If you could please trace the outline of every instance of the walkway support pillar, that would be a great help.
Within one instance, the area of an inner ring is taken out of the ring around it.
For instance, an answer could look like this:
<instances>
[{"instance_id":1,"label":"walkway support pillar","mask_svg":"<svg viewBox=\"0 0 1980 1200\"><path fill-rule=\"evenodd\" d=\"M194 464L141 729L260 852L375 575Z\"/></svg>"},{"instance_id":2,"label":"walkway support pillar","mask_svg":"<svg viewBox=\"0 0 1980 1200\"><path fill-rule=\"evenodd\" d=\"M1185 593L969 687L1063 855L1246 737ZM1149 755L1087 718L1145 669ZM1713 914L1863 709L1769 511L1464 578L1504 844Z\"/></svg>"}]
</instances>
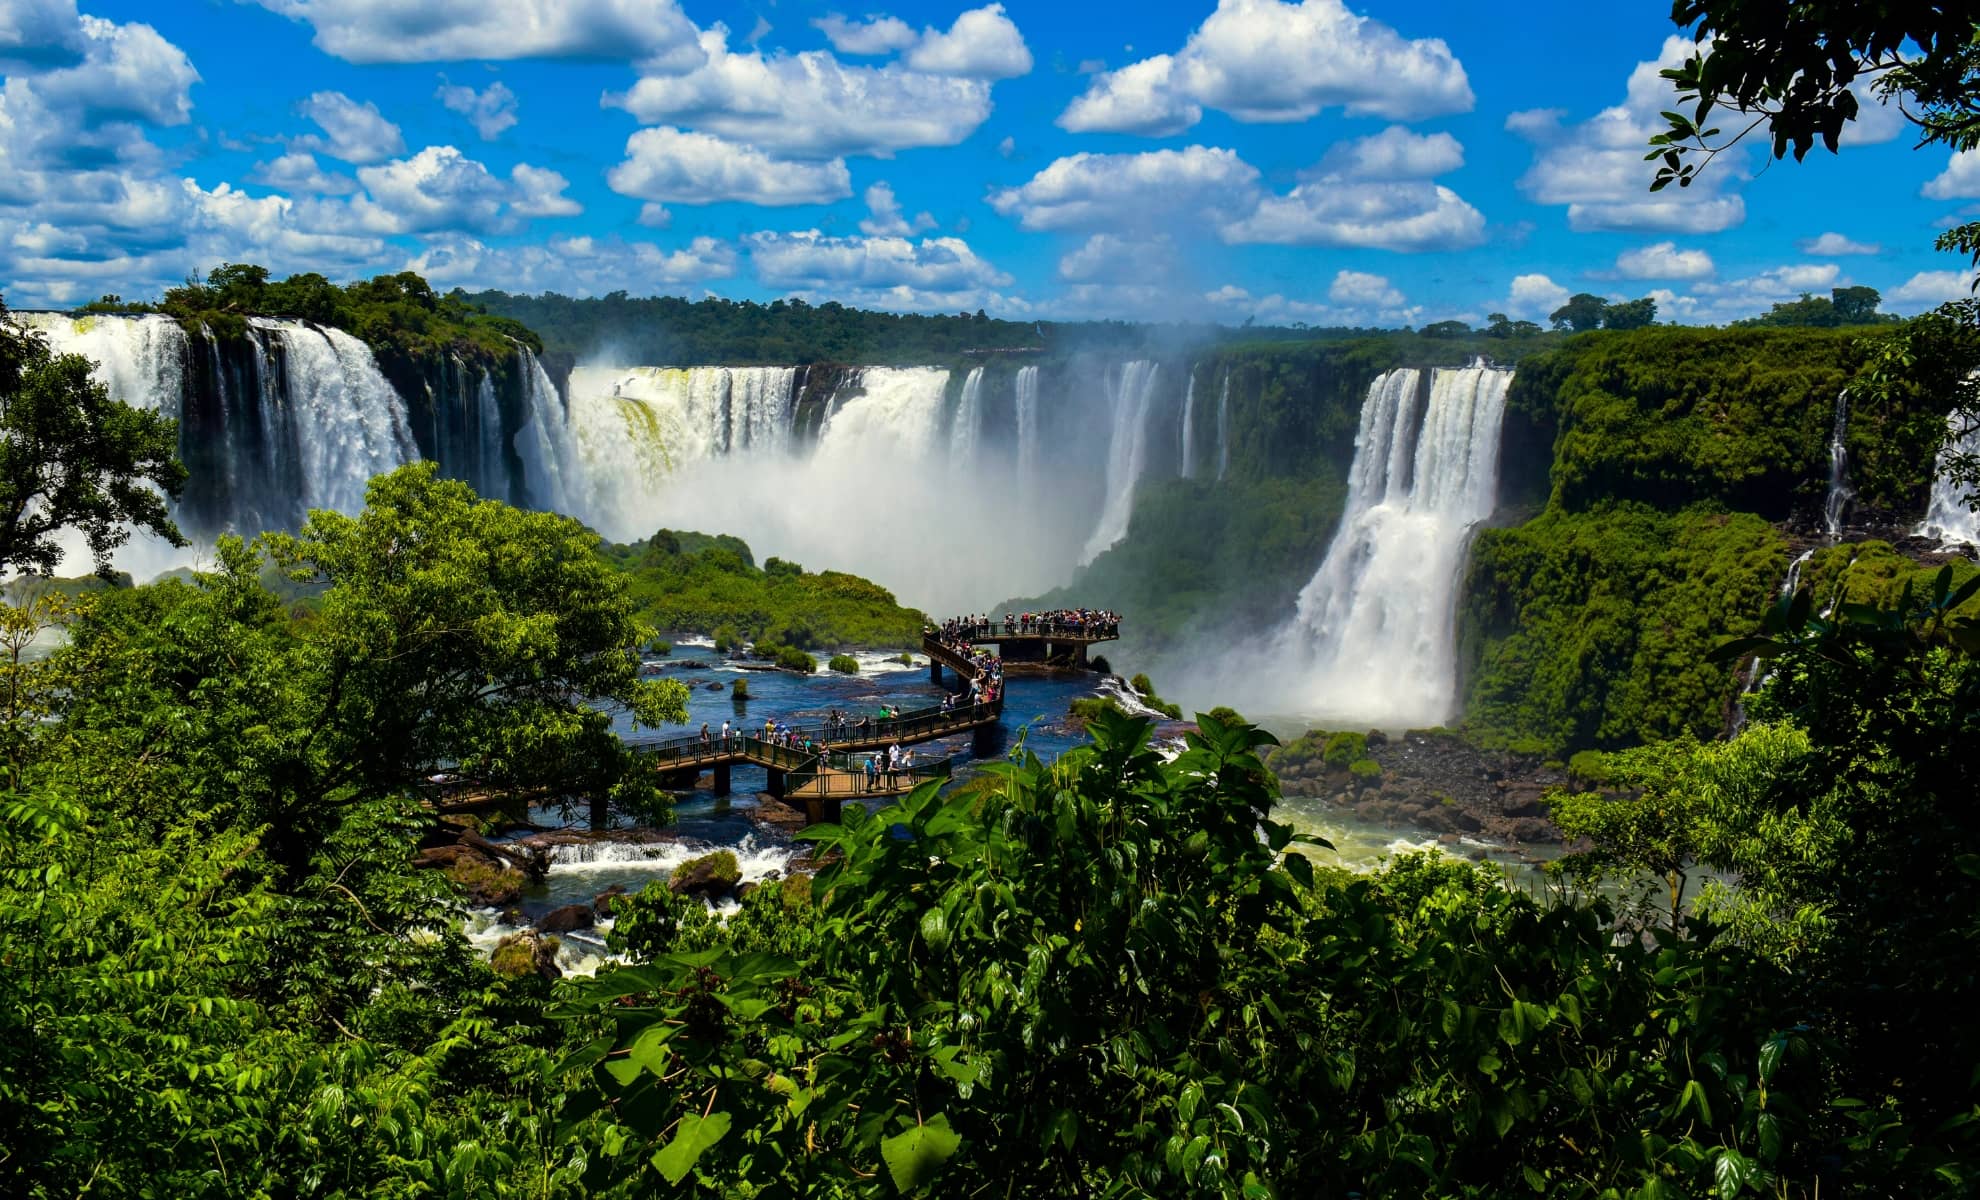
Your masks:
<instances>
[{"instance_id":1,"label":"walkway support pillar","mask_svg":"<svg viewBox=\"0 0 1980 1200\"><path fill-rule=\"evenodd\" d=\"M782 799L786 793L786 772L782 769L767 766L767 790L770 795Z\"/></svg>"},{"instance_id":2,"label":"walkway support pillar","mask_svg":"<svg viewBox=\"0 0 1980 1200\"><path fill-rule=\"evenodd\" d=\"M716 795L728 795L731 791L731 764L727 763L717 764L713 769L713 790Z\"/></svg>"},{"instance_id":3,"label":"walkway support pillar","mask_svg":"<svg viewBox=\"0 0 1980 1200\"><path fill-rule=\"evenodd\" d=\"M939 660L931 657L929 663L930 682L940 686L942 680L942 669Z\"/></svg>"}]
</instances>

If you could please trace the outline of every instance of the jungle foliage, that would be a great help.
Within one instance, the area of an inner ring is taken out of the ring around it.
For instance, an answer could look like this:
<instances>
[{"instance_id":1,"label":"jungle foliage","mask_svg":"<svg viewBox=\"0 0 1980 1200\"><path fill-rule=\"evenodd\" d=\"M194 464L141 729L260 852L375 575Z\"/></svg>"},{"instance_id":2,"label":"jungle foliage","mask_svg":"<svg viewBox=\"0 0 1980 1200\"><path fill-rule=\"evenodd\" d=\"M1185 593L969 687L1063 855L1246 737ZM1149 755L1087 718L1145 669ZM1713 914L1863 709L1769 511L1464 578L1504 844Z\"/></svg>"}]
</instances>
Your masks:
<instances>
[{"instance_id":1,"label":"jungle foliage","mask_svg":"<svg viewBox=\"0 0 1980 1200\"><path fill-rule=\"evenodd\" d=\"M84 312L161 312L173 316L190 330L208 329L220 336L241 336L248 316L292 317L342 329L380 351L414 359L452 350L491 361L512 358L519 343L541 353L543 343L528 326L507 317L496 315L454 293L438 294L423 277L410 270L338 286L320 274L304 273L275 281L266 267L229 263L212 269L204 281L189 278L184 285L168 289L157 303L128 302L111 295L82 308Z\"/></svg>"},{"instance_id":2,"label":"jungle foliage","mask_svg":"<svg viewBox=\"0 0 1980 1200\"><path fill-rule=\"evenodd\" d=\"M43 339L0 318L0 575L24 572L51 575L61 559L57 531L80 533L101 576L111 577L111 553L128 540L133 525L181 546L185 541L167 511L167 499L181 493L187 472L176 456L177 423L166 417L110 398L106 388L91 378L92 363L82 356L54 354Z\"/></svg>"},{"instance_id":3,"label":"jungle foliage","mask_svg":"<svg viewBox=\"0 0 1980 1200\"><path fill-rule=\"evenodd\" d=\"M925 618L919 612L899 606L889 591L858 576L832 571L808 573L799 564L774 557L757 567L748 545L733 537L661 530L650 538L627 545L613 544L600 547L600 555L624 574L641 619L662 632L716 636L720 648L747 641L786 647L811 662L803 650L851 647L891 648L918 645Z\"/></svg>"}]
</instances>

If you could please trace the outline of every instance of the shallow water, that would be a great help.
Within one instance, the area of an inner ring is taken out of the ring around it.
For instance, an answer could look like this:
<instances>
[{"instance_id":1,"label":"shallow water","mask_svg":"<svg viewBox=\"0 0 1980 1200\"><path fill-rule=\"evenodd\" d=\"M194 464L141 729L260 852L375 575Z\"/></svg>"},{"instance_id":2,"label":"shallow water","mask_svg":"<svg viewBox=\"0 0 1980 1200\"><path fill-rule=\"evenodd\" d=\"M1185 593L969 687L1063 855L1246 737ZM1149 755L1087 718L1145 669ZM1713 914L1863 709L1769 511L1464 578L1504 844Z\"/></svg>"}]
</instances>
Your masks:
<instances>
[{"instance_id":1,"label":"shallow water","mask_svg":"<svg viewBox=\"0 0 1980 1200\"><path fill-rule=\"evenodd\" d=\"M704 785L675 798L673 840L647 845L620 842L556 847L545 883L527 890L516 908L527 923L564 904L585 903L615 884L635 893L649 883L664 880L681 862L720 847L736 851L745 881L756 882L787 870L795 849L778 834L758 829L749 817L766 782L763 769L740 765L732 768L732 795L718 798ZM807 724L837 711L854 716L877 711L883 704L912 709L937 704L945 690L930 680L925 656L915 654L912 668L899 663L897 655L862 652L860 675L844 676L823 669L810 676L729 664L706 643L680 642L668 654L648 658L658 675L690 685L688 733L705 723L717 734L724 720L759 729L766 718ZM1435 831L1374 825L1314 798L1287 797L1275 815L1300 831L1328 838L1335 852L1309 850L1316 863L1372 871L1402 853L1431 849L1501 864L1530 886L1537 877L1528 859L1504 847L1471 839L1441 843ZM1069 705L1076 698L1119 692L1105 676L1007 677L1004 728L985 750L1000 758L1020 745L1048 762L1085 740L1067 721ZM590 973L608 959L605 943L608 919L596 929L560 936L559 965L568 973ZM955 756L955 776L966 777L976 763L971 736L964 735L914 746L918 760ZM473 912L466 927L470 940L485 951L522 927L487 909ZM639 729L621 712L614 725L629 742L656 741L682 736L682 728ZM1182 722L1159 721L1154 742L1167 756L1180 751ZM584 813L541 808L532 815L540 824L584 827ZM737 704L729 694L736 677L748 677L751 699Z\"/></svg>"}]
</instances>

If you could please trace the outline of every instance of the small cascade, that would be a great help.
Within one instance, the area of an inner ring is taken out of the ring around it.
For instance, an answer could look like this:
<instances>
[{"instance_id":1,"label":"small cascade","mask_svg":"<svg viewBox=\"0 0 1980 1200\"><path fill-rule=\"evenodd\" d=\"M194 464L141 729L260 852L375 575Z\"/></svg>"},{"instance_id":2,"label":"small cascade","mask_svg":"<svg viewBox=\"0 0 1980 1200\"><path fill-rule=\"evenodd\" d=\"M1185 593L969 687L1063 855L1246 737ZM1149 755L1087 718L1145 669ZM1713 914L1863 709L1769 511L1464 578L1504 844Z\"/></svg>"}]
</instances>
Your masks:
<instances>
[{"instance_id":1,"label":"small cascade","mask_svg":"<svg viewBox=\"0 0 1980 1200\"><path fill-rule=\"evenodd\" d=\"M1460 574L1472 532L1495 508L1502 422L1512 372L1478 365L1458 370L1434 369L1427 381L1413 368L1386 372L1372 382L1361 414L1345 512L1324 560L1299 597L1297 616L1283 638L1280 653L1295 670L1301 712L1339 714L1385 727L1440 724L1451 716L1456 696L1453 620Z\"/></svg>"},{"instance_id":2,"label":"small cascade","mask_svg":"<svg viewBox=\"0 0 1980 1200\"><path fill-rule=\"evenodd\" d=\"M975 456L981 425L980 395L985 369L979 366L971 369L966 376L952 422L948 455L952 464L959 467L972 462Z\"/></svg>"},{"instance_id":3,"label":"small cascade","mask_svg":"<svg viewBox=\"0 0 1980 1200\"><path fill-rule=\"evenodd\" d=\"M1969 506L1965 488L1955 482L1949 469L1954 456L1980 456L1980 422L1960 433L1958 414L1948 418L1953 437L1940 452L1925 519L1913 530L1915 536L1935 539L1942 548L1950 549L1965 545L1980 546L1980 515Z\"/></svg>"},{"instance_id":4,"label":"small cascade","mask_svg":"<svg viewBox=\"0 0 1980 1200\"><path fill-rule=\"evenodd\" d=\"M1192 367L1189 372L1181 420L1179 476L1189 478L1193 476L1194 452L1194 419L1193 414L1195 391L1195 372Z\"/></svg>"},{"instance_id":5,"label":"small cascade","mask_svg":"<svg viewBox=\"0 0 1980 1200\"><path fill-rule=\"evenodd\" d=\"M1085 566L1125 537L1132 515L1135 491L1144 466L1146 423L1160 366L1150 360L1135 360L1124 365L1114 374L1112 392L1112 428L1109 441L1105 502L1097 523L1082 552L1078 565Z\"/></svg>"},{"instance_id":6,"label":"small cascade","mask_svg":"<svg viewBox=\"0 0 1980 1200\"><path fill-rule=\"evenodd\" d=\"M1219 461L1217 477L1220 482L1227 476L1229 462L1229 411L1230 375L1228 367L1224 373L1220 389L1218 417Z\"/></svg>"},{"instance_id":7,"label":"small cascade","mask_svg":"<svg viewBox=\"0 0 1980 1200\"><path fill-rule=\"evenodd\" d=\"M1792 596L1799 587L1800 579L1804 567L1812 558L1815 552L1812 548L1805 551L1791 562L1779 592L1780 596Z\"/></svg>"},{"instance_id":8,"label":"small cascade","mask_svg":"<svg viewBox=\"0 0 1980 1200\"><path fill-rule=\"evenodd\" d=\"M1848 482L1848 454L1846 440L1848 413L1848 393L1846 389L1838 394L1829 448L1829 474L1824 506L1824 529L1829 542L1833 544L1840 540L1843 529L1842 523L1848 504L1855 498Z\"/></svg>"},{"instance_id":9,"label":"small cascade","mask_svg":"<svg viewBox=\"0 0 1980 1200\"><path fill-rule=\"evenodd\" d=\"M93 361L92 378L104 386L114 400L180 418L190 344L184 328L173 318L156 314L129 316L72 316L44 312L11 313L9 319L18 326L40 334L55 352L81 354Z\"/></svg>"},{"instance_id":10,"label":"small cascade","mask_svg":"<svg viewBox=\"0 0 1980 1200\"><path fill-rule=\"evenodd\" d=\"M1024 366L1017 372L1014 392L1017 435L1017 470L1020 487L1029 495L1037 483L1040 454L1038 420L1039 370L1037 366Z\"/></svg>"}]
</instances>

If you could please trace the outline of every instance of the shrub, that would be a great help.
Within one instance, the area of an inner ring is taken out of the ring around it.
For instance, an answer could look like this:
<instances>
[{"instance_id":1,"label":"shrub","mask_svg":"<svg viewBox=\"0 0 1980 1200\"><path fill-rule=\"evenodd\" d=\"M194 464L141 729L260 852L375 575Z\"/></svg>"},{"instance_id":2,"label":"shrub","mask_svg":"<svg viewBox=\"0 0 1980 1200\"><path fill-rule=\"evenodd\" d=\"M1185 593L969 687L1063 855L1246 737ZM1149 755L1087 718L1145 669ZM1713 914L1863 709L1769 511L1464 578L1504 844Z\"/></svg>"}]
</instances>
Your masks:
<instances>
[{"instance_id":1,"label":"shrub","mask_svg":"<svg viewBox=\"0 0 1980 1200\"><path fill-rule=\"evenodd\" d=\"M1381 777L1383 773L1382 768L1378 762L1372 758L1362 757L1352 761L1348 767L1350 775L1358 779L1376 779Z\"/></svg>"},{"instance_id":2,"label":"shrub","mask_svg":"<svg viewBox=\"0 0 1980 1200\"><path fill-rule=\"evenodd\" d=\"M1125 715L1119 705L1109 696L1079 698L1072 701L1069 708L1071 723L1078 728L1084 728L1087 723L1106 713Z\"/></svg>"},{"instance_id":3,"label":"shrub","mask_svg":"<svg viewBox=\"0 0 1980 1200\"><path fill-rule=\"evenodd\" d=\"M1331 767L1350 767L1353 763L1366 759L1367 743L1366 734L1343 731L1330 734L1325 741L1322 751L1322 758Z\"/></svg>"},{"instance_id":4,"label":"shrub","mask_svg":"<svg viewBox=\"0 0 1980 1200\"><path fill-rule=\"evenodd\" d=\"M857 674L860 669L858 660L849 654L834 654L829 661L829 668L835 672L845 674Z\"/></svg>"},{"instance_id":5,"label":"shrub","mask_svg":"<svg viewBox=\"0 0 1980 1200\"><path fill-rule=\"evenodd\" d=\"M673 649L672 642L656 638L647 648L649 653L662 656L671 654Z\"/></svg>"},{"instance_id":6,"label":"shrub","mask_svg":"<svg viewBox=\"0 0 1980 1200\"><path fill-rule=\"evenodd\" d=\"M717 652L725 653L739 646L742 640L740 635L734 627L729 625L721 625L713 633L714 648Z\"/></svg>"},{"instance_id":7,"label":"shrub","mask_svg":"<svg viewBox=\"0 0 1980 1200\"><path fill-rule=\"evenodd\" d=\"M737 701L745 701L749 699L750 695L746 678L738 677L733 681L731 691L733 699Z\"/></svg>"},{"instance_id":8,"label":"shrub","mask_svg":"<svg viewBox=\"0 0 1980 1200\"><path fill-rule=\"evenodd\" d=\"M448 866L444 872L447 878L457 885L467 899L474 903L498 907L514 904L521 896L524 880L520 872L510 871L479 859L461 858Z\"/></svg>"},{"instance_id":9,"label":"shrub","mask_svg":"<svg viewBox=\"0 0 1980 1200\"><path fill-rule=\"evenodd\" d=\"M794 647L780 647L775 659L778 668L808 674L815 673L817 669L817 661L809 654Z\"/></svg>"},{"instance_id":10,"label":"shrub","mask_svg":"<svg viewBox=\"0 0 1980 1200\"><path fill-rule=\"evenodd\" d=\"M1593 785L1607 782L1610 777L1610 769L1607 755L1600 751L1592 750L1586 750L1575 753L1568 761L1567 769L1576 779L1584 783Z\"/></svg>"}]
</instances>

